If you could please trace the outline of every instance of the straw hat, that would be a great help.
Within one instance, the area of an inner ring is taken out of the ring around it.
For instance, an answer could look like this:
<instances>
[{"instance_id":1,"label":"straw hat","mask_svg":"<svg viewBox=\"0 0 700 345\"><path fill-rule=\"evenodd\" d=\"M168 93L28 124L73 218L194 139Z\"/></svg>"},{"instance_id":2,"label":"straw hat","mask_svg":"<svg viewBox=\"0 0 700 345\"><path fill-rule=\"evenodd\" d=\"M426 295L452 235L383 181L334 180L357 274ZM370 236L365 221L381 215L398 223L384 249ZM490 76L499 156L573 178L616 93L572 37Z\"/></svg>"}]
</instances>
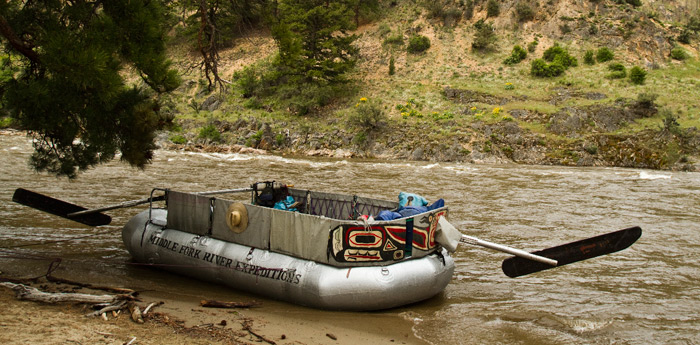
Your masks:
<instances>
[{"instance_id":1,"label":"straw hat","mask_svg":"<svg viewBox=\"0 0 700 345\"><path fill-rule=\"evenodd\" d=\"M236 233L241 233L245 231L247 227L248 223L248 216L246 207L241 203L232 203L228 208L226 216L226 222L230 230Z\"/></svg>"}]
</instances>

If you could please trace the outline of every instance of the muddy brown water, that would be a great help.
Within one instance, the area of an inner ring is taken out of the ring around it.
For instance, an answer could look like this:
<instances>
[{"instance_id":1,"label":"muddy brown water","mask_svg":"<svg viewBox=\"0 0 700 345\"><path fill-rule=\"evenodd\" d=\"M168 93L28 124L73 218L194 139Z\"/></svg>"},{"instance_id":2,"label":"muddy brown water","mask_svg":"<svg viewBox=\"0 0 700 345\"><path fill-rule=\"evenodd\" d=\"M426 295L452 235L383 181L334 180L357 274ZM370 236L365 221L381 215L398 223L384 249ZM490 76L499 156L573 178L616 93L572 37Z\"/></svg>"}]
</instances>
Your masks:
<instances>
[{"instance_id":1,"label":"muddy brown water","mask_svg":"<svg viewBox=\"0 0 700 345\"><path fill-rule=\"evenodd\" d=\"M291 183L300 188L394 199L400 191L416 192L431 200L443 197L450 210L450 221L465 234L527 250L536 250L636 225L643 228L642 238L629 249L611 255L515 279L507 278L500 270L500 262L509 256L478 247L460 247L455 255L457 267L452 281L442 294L421 303L385 311L369 313L319 311L263 298L266 308L298 318L327 320L376 333L387 331L387 339L438 344L700 344L700 211L700 174L628 169L551 167L512 165L477 165L453 163L363 161L158 151L154 163L141 172L117 161L92 169L73 181L36 173L27 165L32 143L22 135L1 135L0 146L0 270L5 277L30 277L44 274L52 258L63 259L55 275L89 282L119 285L195 301L204 298L233 300L262 298L133 264L121 241L121 225L143 208L112 210L113 224L94 229L11 202L14 188L26 188L91 208L147 197L153 186L184 191L207 191L248 186L255 181L273 180ZM396 324L406 324L415 338L406 339L394 333Z\"/></svg>"}]
</instances>

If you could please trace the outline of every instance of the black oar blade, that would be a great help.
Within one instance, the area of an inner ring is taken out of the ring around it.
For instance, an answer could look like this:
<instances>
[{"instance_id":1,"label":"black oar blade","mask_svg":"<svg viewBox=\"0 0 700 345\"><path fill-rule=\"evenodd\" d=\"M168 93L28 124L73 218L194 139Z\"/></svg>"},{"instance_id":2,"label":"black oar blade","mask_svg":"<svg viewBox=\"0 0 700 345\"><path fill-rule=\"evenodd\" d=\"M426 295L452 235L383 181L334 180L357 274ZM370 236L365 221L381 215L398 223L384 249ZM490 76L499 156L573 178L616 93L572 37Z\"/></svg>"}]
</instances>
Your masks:
<instances>
[{"instance_id":1,"label":"black oar blade","mask_svg":"<svg viewBox=\"0 0 700 345\"><path fill-rule=\"evenodd\" d=\"M94 213L73 217L68 217L68 214L80 211L86 210L86 208L53 198L34 192L20 188L15 191L12 200L15 202L49 213L78 222L86 225L93 226L108 225L111 221L111 217L105 214L99 213Z\"/></svg>"},{"instance_id":2,"label":"black oar blade","mask_svg":"<svg viewBox=\"0 0 700 345\"><path fill-rule=\"evenodd\" d=\"M565 265L576 262L619 251L631 246L636 240L640 238L642 231L640 227L633 227L621 230L574 242L534 252L534 254L557 260L559 265L553 266L519 257L512 257L503 261L502 268L504 273L509 277L513 278L548 269Z\"/></svg>"}]
</instances>

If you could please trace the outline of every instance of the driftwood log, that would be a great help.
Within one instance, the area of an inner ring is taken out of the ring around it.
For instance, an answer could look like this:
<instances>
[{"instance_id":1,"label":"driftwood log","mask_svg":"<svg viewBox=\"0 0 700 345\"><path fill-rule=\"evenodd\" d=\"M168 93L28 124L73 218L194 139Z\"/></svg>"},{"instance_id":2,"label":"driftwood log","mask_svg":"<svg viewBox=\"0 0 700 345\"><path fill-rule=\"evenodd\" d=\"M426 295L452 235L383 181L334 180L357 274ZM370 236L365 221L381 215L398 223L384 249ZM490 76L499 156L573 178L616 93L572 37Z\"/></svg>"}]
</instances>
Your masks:
<instances>
[{"instance_id":1,"label":"driftwood log","mask_svg":"<svg viewBox=\"0 0 700 345\"><path fill-rule=\"evenodd\" d=\"M248 308L257 307L261 305L261 303L255 301L249 302L231 302L227 301L207 300L201 300L200 306L204 307L215 308Z\"/></svg>"},{"instance_id":2,"label":"driftwood log","mask_svg":"<svg viewBox=\"0 0 700 345\"><path fill-rule=\"evenodd\" d=\"M129 302L128 304L128 308L130 312L132 320L135 322L140 323L144 323L142 313L138 305L137 305L133 302Z\"/></svg>"},{"instance_id":3,"label":"driftwood log","mask_svg":"<svg viewBox=\"0 0 700 345\"><path fill-rule=\"evenodd\" d=\"M134 297L130 295L96 295L80 293L52 293L44 292L30 286L8 282L2 282L0 285L11 289L15 291L16 297L21 300L28 300L38 302L55 304L56 303L86 303L101 307L101 309L95 311L87 314L86 316L101 316L106 320L106 313L112 311L112 312L124 309L125 307L129 309L133 321L140 323L144 323L143 317L139 307L133 301Z\"/></svg>"},{"instance_id":4,"label":"driftwood log","mask_svg":"<svg viewBox=\"0 0 700 345\"><path fill-rule=\"evenodd\" d=\"M23 300L28 300L46 303L80 303L103 304L110 304L120 299L120 296L110 295L97 295L78 293L50 293L41 291L33 287L21 284L17 284L9 282L2 282L0 285L12 289L15 293L17 298Z\"/></svg>"}]
</instances>

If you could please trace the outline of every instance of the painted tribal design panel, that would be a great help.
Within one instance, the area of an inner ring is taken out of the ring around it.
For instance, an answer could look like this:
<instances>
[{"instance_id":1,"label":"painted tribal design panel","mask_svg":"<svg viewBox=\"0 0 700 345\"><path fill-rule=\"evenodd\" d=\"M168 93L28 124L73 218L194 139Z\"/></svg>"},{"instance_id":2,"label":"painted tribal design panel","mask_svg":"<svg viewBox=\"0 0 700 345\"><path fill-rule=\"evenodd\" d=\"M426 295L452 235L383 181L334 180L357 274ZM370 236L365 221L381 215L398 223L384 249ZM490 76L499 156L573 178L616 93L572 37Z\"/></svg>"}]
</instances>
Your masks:
<instances>
[{"instance_id":1,"label":"painted tribal design panel","mask_svg":"<svg viewBox=\"0 0 700 345\"><path fill-rule=\"evenodd\" d=\"M369 224L365 226L361 224L343 224L331 230L329 242L329 252L337 262L365 262L396 261L404 258L406 252L406 241L407 227L405 223L377 224ZM423 256L428 254L437 247L435 240L435 234L439 217L445 216L448 210L444 209L427 215L419 215L413 218L414 223L412 231L412 246L411 251L413 257Z\"/></svg>"}]
</instances>

